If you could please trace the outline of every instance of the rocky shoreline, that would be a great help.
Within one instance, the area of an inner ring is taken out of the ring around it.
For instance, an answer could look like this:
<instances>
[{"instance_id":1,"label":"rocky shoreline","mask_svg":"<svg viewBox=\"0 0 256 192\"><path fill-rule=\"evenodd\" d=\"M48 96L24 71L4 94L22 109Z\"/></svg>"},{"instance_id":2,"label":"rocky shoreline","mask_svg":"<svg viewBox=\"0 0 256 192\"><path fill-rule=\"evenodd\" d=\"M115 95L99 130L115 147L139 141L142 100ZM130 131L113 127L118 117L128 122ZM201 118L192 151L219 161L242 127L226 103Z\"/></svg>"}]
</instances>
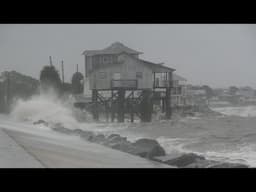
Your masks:
<instances>
[{"instance_id":1,"label":"rocky shoreline","mask_svg":"<svg viewBox=\"0 0 256 192\"><path fill-rule=\"evenodd\" d=\"M51 129L60 133L79 136L81 138L91 142L103 145L107 147L138 156L173 166L180 168L248 168L248 166L244 164L215 161L206 159L205 157L194 153L186 153L166 154L165 150L157 141L153 139L145 138L139 139L134 142L128 141L126 137L122 137L121 135L117 134L112 134L108 136L101 134L96 134L91 131L86 131L79 129L72 130L64 127L60 124L49 125L48 123L43 120L40 120L33 123L34 124L43 124L46 126L51 127Z\"/></svg>"}]
</instances>

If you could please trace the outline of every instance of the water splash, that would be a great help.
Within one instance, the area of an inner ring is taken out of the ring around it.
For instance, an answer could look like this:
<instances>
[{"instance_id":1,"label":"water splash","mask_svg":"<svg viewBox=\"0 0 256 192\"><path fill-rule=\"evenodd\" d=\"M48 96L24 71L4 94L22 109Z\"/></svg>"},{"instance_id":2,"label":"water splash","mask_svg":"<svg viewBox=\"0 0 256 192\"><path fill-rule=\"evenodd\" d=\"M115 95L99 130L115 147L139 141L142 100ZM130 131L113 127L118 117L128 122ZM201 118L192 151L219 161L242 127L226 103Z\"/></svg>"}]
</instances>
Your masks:
<instances>
[{"instance_id":1,"label":"water splash","mask_svg":"<svg viewBox=\"0 0 256 192\"><path fill-rule=\"evenodd\" d=\"M39 120L43 120L50 123L61 123L66 127L72 129L79 128L79 123L76 117L78 112L76 111L78 110L73 107L71 102L64 101L60 99L52 92L46 92L48 93L43 93L39 95L35 95L35 96L28 100L18 100L13 108L12 113L11 111L10 116L13 120L22 122L26 121L31 123ZM85 116L88 114L84 114Z\"/></svg>"}]
</instances>

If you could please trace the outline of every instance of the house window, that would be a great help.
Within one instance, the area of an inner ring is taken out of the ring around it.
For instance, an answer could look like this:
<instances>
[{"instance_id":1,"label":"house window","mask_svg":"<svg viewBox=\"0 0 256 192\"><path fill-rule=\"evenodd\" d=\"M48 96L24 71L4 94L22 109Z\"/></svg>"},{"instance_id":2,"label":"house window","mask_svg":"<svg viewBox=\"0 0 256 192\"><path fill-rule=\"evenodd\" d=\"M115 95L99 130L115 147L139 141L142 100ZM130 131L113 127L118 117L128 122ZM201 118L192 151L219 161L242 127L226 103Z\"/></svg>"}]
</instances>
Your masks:
<instances>
[{"instance_id":1,"label":"house window","mask_svg":"<svg viewBox=\"0 0 256 192\"><path fill-rule=\"evenodd\" d=\"M121 73L114 73L113 75L113 79L116 80L120 80L121 78Z\"/></svg>"},{"instance_id":2,"label":"house window","mask_svg":"<svg viewBox=\"0 0 256 192\"><path fill-rule=\"evenodd\" d=\"M103 63L108 63L108 58L107 57L103 57Z\"/></svg>"},{"instance_id":3,"label":"house window","mask_svg":"<svg viewBox=\"0 0 256 192\"><path fill-rule=\"evenodd\" d=\"M103 62L101 63L108 64L106 63L111 63L112 61L112 56L103 56L102 58Z\"/></svg>"},{"instance_id":4,"label":"house window","mask_svg":"<svg viewBox=\"0 0 256 192\"><path fill-rule=\"evenodd\" d=\"M99 77L100 79L104 79L107 78L107 73L105 72L99 72Z\"/></svg>"},{"instance_id":5,"label":"house window","mask_svg":"<svg viewBox=\"0 0 256 192\"><path fill-rule=\"evenodd\" d=\"M136 78L142 78L142 72L136 72Z\"/></svg>"}]
</instances>

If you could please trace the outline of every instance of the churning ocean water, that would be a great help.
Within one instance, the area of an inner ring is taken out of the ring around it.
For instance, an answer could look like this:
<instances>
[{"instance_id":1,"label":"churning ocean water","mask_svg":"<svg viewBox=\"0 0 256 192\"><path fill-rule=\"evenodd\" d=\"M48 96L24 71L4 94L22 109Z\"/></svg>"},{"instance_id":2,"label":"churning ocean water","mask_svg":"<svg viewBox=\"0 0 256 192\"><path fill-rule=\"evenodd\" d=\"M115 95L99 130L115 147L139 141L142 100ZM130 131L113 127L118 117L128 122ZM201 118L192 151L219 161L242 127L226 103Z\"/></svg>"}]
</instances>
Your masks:
<instances>
[{"instance_id":1,"label":"churning ocean water","mask_svg":"<svg viewBox=\"0 0 256 192\"><path fill-rule=\"evenodd\" d=\"M131 141L141 138L152 138L157 140L165 149L167 153L180 152L191 152L203 155L208 159L244 163L252 167L256 167L256 106L215 108L214 110L223 114L223 116L216 117L184 118L167 121L156 121L149 123L105 123L107 122L97 123L93 122L88 113L87 118L84 122L78 121L74 116L74 110L69 104L60 102L56 97L42 96L35 97L28 101L18 101L9 117L12 121L29 124L40 119L53 123L61 123L67 128L88 130L107 135L115 133L125 136ZM37 125L35 128L39 128Z\"/></svg>"}]
</instances>

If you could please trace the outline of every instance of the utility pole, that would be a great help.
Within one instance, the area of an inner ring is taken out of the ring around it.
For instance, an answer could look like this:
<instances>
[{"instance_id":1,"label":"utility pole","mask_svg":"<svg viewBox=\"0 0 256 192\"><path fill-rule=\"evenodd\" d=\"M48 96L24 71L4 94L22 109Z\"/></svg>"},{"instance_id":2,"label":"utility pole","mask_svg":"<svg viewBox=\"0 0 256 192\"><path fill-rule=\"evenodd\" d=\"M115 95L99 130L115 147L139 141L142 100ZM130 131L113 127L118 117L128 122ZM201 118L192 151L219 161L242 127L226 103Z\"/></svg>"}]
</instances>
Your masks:
<instances>
[{"instance_id":1,"label":"utility pole","mask_svg":"<svg viewBox=\"0 0 256 192\"><path fill-rule=\"evenodd\" d=\"M77 65L77 73L78 71L78 63Z\"/></svg>"},{"instance_id":2,"label":"utility pole","mask_svg":"<svg viewBox=\"0 0 256 192\"><path fill-rule=\"evenodd\" d=\"M64 85L64 61L62 59L61 63L62 73L62 82Z\"/></svg>"},{"instance_id":3,"label":"utility pole","mask_svg":"<svg viewBox=\"0 0 256 192\"><path fill-rule=\"evenodd\" d=\"M53 57L49 56L50 64L50 66L53 66L52 62L52 58Z\"/></svg>"},{"instance_id":4,"label":"utility pole","mask_svg":"<svg viewBox=\"0 0 256 192\"><path fill-rule=\"evenodd\" d=\"M10 106L10 76L9 72L7 72L7 76L6 87L6 106L7 112L9 112Z\"/></svg>"}]
</instances>

